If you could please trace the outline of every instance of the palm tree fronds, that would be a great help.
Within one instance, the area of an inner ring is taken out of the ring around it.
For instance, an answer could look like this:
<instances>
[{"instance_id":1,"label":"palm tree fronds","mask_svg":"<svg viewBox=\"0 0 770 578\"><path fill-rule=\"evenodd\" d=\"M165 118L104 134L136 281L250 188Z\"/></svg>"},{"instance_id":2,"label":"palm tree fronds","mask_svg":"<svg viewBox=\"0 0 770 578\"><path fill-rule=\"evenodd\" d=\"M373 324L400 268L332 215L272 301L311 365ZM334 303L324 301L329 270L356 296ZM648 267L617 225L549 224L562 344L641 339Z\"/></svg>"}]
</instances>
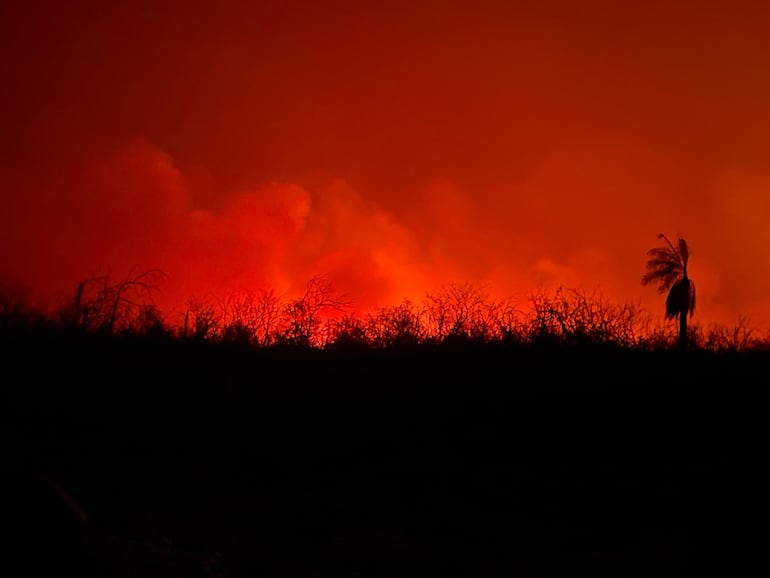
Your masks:
<instances>
[{"instance_id":1,"label":"palm tree fronds","mask_svg":"<svg viewBox=\"0 0 770 578\"><path fill-rule=\"evenodd\" d=\"M658 288L661 293L669 290L676 280L682 277L686 277L686 262L681 253L672 245L666 236L662 234L658 236L662 238L666 241L667 246L653 248L647 251L648 259L646 265L647 270L642 279L642 284L645 285L656 283L660 286ZM681 237L679 243L680 249L684 247L684 255L688 255L686 243Z\"/></svg>"},{"instance_id":2,"label":"palm tree fronds","mask_svg":"<svg viewBox=\"0 0 770 578\"><path fill-rule=\"evenodd\" d=\"M659 293L663 293L669 290L671 286L676 280L677 276L674 274L661 275L661 273L657 271L651 271L642 276L641 281L642 285L657 284L657 289Z\"/></svg>"},{"instance_id":3,"label":"palm tree fronds","mask_svg":"<svg viewBox=\"0 0 770 578\"><path fill-rule=\"evenodd\" d=\"M672 253L676 254L677 252L674 246L665 234L662 233L658 235L658 237L664 239L667 245L670 249Z\"/></svg>"},{"instance_id":4,"label":"palm tree fronds","mask_svg":"<svg viewBox=\"0 0 770 578\"><path fill-rule=\"evenodd\" d=\"M650 271L673 272L678 272L680 275L682 272L682 268L678 262L674 262L665 260L652 259L647 262L647 269Z\"/></svg>"},{"instance_id":5,"label":"palm tree fronds","mask_svg":"<svg viewBox=\"0 0 770 578\"><path fill-rule=\"evenodd\" d=\"M648 260L646 264L646 270L641 279L642 285L656 284L659 293L667 293L665 307L665 319L679 318L680 347L686 347L687 341L687 317L694 315L695 305L695 284L688 278L687 267L689 256L689 248L684 238L678 236L676 248L664 234L659 234L657 238L662 238L665 242L665 246L652 248L647 252Z\"/></svg>"},{"instance_id":6,"label":"palm tree fronds","mask_svg":"<svg viewBox=\"0 0 770 578\"><path fill-rule=\"evenodd\" d=\"M671 287L666 299L665 318L670 319L683 315L692 315L694 310L695 298L694 286L689 279L682 278L675 282Z\"/></svg>"},{"instance_id":7,"label":"palm tree fronds","mask_svg":"<svg viewBox=\"0 0 770 578\"><path fill-rule=\"evenodd\" d=\"M681 261L679 253L675 249L667 247L656 247L651 249L646 253L650 256L662 258L678 262L682 262Z\"/></svg>"},{"instance_id":8,"label":"palm tree fronds","mask_svg":"<svg viewBox=\"0 0 770 578\"><path fill-rule=\"evenodd\" d=\"M649 259L659 261L670 262L675 263L681 265L681 261L678 254L670 252L667 248L655 248L651 249L647 252Z\"/></svg>"},{"instance_id":9,"label":"palm tree fronds","mask_svg":"<svg viewBox=\"0 0 770 578\"><path fill-rule=\"evenodd\" d=\"M662 293L668 290L674 282L682 276L682 268L678 259L674 259L667 254L662 257L654 257L648 260L646 267L647 270L642 277L641 281L643 285L654 284L658 284L658 290Z\"/></svg>"}]
</instances>

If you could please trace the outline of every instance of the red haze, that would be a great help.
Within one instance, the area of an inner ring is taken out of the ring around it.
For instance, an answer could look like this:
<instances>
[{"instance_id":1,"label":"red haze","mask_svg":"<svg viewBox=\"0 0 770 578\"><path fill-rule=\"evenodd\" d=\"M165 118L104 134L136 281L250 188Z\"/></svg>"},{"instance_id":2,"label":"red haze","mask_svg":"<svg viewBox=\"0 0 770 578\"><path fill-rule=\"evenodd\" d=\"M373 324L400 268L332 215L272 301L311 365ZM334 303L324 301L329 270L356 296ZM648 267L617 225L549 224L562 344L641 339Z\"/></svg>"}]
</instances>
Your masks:
<instances>
[{"instance_id":1,"label":"red haze","mask_svg":"<svg viewBox=\"0 0 770 578\"><path fill-rule=\"evenodd\" d=\"M158 299L165 308L179 310L191 297L268 287L284 295L301 289L310 277L324 274L361 309L420 298L444 282L488 283L496 295L524 299L534 288L597 287L615 301L640 301L662 317L663 301L653 288L640 286L646 250L657 244L657 233L685 236L692 249L691 274L698 289L697 321L731 324L744 315L759 327L770 321L770 154L768 150L770 83L770 8L755 2L650 2L641 6L596 2L393 2L383 8L356 2L219 2L204 6L179 1L116 3L76 0L67 3L11 2L0 8L0 121L1 252L0 282L30 288L36 296L57 299L71 295L78 280L110 270L119 278L132 267L164 269L169 276Z\"/></svg>"}]
</instances>

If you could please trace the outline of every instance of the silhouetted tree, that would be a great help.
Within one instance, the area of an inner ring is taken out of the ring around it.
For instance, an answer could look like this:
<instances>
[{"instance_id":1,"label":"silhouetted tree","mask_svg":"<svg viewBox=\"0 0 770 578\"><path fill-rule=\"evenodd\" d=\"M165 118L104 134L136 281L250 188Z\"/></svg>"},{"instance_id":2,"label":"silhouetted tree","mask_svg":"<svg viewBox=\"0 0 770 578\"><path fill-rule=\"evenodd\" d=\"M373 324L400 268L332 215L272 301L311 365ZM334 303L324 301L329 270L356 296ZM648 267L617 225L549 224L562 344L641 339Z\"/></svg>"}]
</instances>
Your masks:
<instances>
[{"instance_id":1,"label":"silhouetted tree","mask_svg":"<svg viewBox=\"0 0 770 578\"><path fill-rule=\"evenodd\" d=\"M210 341L216 336L219 326L214 305L208 300L203 300L198 298L194 298L188 301L187 308L183 315L183 320L180 333L183 338L187 338L197 341Z\"/></svg>"},{"instance_id":2,"label":"silhouetted tree","mask_svg":"<svg viewBox=\"0 0 770 578\"><path fill-rule=\"evenodd\" d=\"M425 310L406 298L399 304L380 308L367 316L366 331L372 345L378 348L411 347L425 342L428 336L424 322Z\"/></svg>"},{"instance_id":3,"label":"silhouetted tree","mask_svg":"<svg viewBox=\"0 0 770 578\"><path fill-rule=\"evenodd\" d=\"M440 342L450 338L465 338L476 337L482 339L488 336L491 331L487 308L490 302L490 297L485 287L476 286L468 282L462 283L452 283L443 286L437 294L426 294L426 310L427 318L436 339Z\"/></svg>"},{"instance_id":4,"label":"silhouetted tree","mask_svg":"<svg viewBox=\"0 0 770 578\"><path fill-rule=\"evenodd\" d=\"M648 258L646 265L646 271L641 280L643 285L656 284L659 293L667 293L665 308L665 319L679 319L679 345L680 349L686 349L688 344L687 325L687 318L694 313L696 300L695 285L688 276L687 268L689 257L689 250L685 239L679 236L676 248L665 235L661 233L658 237L665 241L665 245L651 249L647 252Z\"/></svg>"},{"instance_id":5,"label":"silhouetted tree","mask_svg":"<svg viewBox=\"0 0 770 578\"><path fill-rule=\"evenodd\" d=\"M549 342L563 344L612 344L630 347L640 345L641 337L647 330L647 320L641 307L631 302L615 303L606 298L597 290L588 293L581 289L567 289L560 287L553 292L534 291L530 297L533 313L528 333L530 340L543 344Z\"/></svg>"},{"instance_id":6,"label":"silhouetted tree","mask_svg":"<svg viewBox=\"0 0 770 578\"><path fill-rule=\"evenodd\" d=\"M130 329L130 325L136 321L136 315L156 312L154 308L146 309L152 306L152 293L159 289L160 282L167 276L161 269L138 270L134 268L123 280L113 283L110 274L99 276L93 276L79 283L73 301L63 308L61 315L65 323L78 328L82 331L112 335L119 329Z\"/></svg>"},{"instance_id":7,"label":"silhouetted tree","mask_svg":"<svg viewBox=\"0 0 770 578\"><path fill-rule=\"evenodd\" d=\"M261 289L236 292L222 299L217 299L218 311L220 316L221 336L222 342L237 343L257 347L265 347L270 345L278 339L279 324L282 305L273 288L261 288Z\"/></svg>"},{"instance_id":8,"label":"silhouetted tree","mask_svg":"<svg viewBox=\"0 0 770 578\"><path fill-rule=\"evenodd\" d=\"M151 338L166 338L171 337L172 331L167 327L160 310L156 305L152 304L140 306L133 318L128 319L125 329L126 333Z\"/></svg>"},{"instance_id":9,"label":"silhouetted tree","mask_svg":"<svg viewBox=\"0 0 770 578\"><path fill-rule=\"evenodd\" d=\"M760 349L763 344L763 340L754 335L756 329L751 325L749 317L740 316L732 327L720 324L711 324L702 336L703 348L708 351L720 353L727 352L751 351Z\"/></svg>"},{"instance_id":10,"label":"silhouetted tree","mask_svg":"<svg viewBox=\"0 0 770 578\"><path fill-rule=\"evenodd\" d=\"M266 288L256 291L255 300L252 304L250 310L257 345L264 346L268 346L272 344L275 338L275 332L278 325L281 311L281 305L280 300L273 288Z\"/></svg>"},{"instance_id":11,"label":"silhouetted tree","mask_svg":"<svg viewBox=\"0 0 770 578\"><path fill-rule=\"evenodd\" d=\"M338 320L330 321L332 327L331 332L331 338L325 347L332 349L362 350L371 346L371 340L367 334L367 330L364 319L354 313L348 313Z\"/></svg>"},{"instance_id":12,"label":"silhouetted tree","mask_svg":"<svg viewBox=\"0 0 770 578\"><path fill-rule=\"evenodd\" d=\"M286 326L282 336L286 343L298 346L309 347L320 345L322 340L318 330L322 324L322 317L325 312L333 311L341 312L351 305L347 296L335 294L332 284L323 276L315 276L307 283L306 290L302 296L284 304L282 314ZM326 341L330 338L327 334Z\"/></svg>"}]
</instances>

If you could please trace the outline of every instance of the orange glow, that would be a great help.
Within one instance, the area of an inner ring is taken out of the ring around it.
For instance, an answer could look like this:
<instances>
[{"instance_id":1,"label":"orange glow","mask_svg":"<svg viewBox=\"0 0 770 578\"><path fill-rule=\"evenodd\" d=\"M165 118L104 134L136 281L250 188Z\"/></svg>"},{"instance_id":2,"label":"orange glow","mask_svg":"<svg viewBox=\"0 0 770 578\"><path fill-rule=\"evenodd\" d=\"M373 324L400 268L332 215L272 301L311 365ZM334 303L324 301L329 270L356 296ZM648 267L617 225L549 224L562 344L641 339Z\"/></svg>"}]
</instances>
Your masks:
<instances>
[{"instance_id":1,"label":"orange glow","mask_svg":"<svg viewBox=\"0 0 770 578\"><path fill-rule=\"evenodd\" d=\"M696 322L732 325L743 316L760 329L770 328L770 154L765 141L770 128L770 7L757 2L653 2L637 6L613 2L447 2L388 2L383 9L361 2L216 2L203 9L178 0L114 5L78 0L66 3L11 2L0 9L0 120L0 195L0 283L31 288L36 297L55 301L71 295L78 280L110 270L119 276L134 266L163 269L169 276L157 301L166 312L181 311L192 297L268 287L283 295L301 291L308 279L321 273L360 310L415 300L451 281L488 285L495 295L523 299L536 288L598 288L613 301L638 301L662 318L663 300L654 290L640 286L647 249L656 245L658 232L686 238L692 250L690 273L698 288Z\"/></svg>"}]
</instances>

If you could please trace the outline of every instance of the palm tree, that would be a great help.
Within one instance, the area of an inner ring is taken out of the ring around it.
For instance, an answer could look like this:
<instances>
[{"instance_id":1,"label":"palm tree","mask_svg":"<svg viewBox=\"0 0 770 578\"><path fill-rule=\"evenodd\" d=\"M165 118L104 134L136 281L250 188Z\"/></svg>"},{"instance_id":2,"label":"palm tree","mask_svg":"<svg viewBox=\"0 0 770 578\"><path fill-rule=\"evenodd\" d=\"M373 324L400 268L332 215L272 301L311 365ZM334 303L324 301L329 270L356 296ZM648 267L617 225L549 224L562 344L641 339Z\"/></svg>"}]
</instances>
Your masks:
<instances>
[{"instance_id":1,"label":"palm tree","mask_svg":"<svg viewBox=\"0 0 770 578\"><path fill-rule=\"evenodd\" d=\"M665 242L664 246L651 249L647 252L648 258L646 265L646 272L641 278L642 285L656 284L659 293L668 293L666 298L665 319L674 319L678 317L679 325L679 345L681 349L687 349L687 317L693 315L695 310L695 286L693 282L688 276L687 268L689 257L689 251L685 239L679 237L676 248L664 234L659 234L657 238L662 238Z\"/></svg>"}]
</instances>

